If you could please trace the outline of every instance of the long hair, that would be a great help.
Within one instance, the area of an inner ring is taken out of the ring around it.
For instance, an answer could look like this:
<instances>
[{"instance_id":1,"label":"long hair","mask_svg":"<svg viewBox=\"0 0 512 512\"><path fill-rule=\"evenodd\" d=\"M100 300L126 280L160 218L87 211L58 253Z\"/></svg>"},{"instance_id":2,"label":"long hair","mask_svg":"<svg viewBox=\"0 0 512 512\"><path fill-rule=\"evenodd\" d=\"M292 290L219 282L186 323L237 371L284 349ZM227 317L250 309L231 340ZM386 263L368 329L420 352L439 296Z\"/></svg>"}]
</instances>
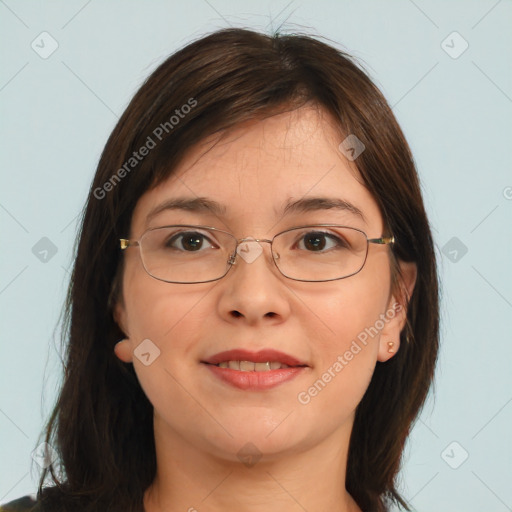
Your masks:
<instances>
[{"instance_id":1,"label":"long hair","mask_svg":"<svg viewBox=\"0 0 512 512\"><path fill-rule=\"evenodd\" d=\"M142 512L143 494L155 478L156 468L152 407L139 384L132 365L121 362L114 354L114 344L124 336L113 318L112 307L119 295L123 260L117 241L128 234L134 208L140 196L169 177L187 151L208 136L232 128L244 121L264 118L314 102L329 113L339 126L340 141L352 133L367 147L355 162L364 183L380 207L386 229L397 238L392 250L394 289L399 289L398 261L416 262L418 273L414 291L408 303L406 328L401 333L400 350L389 362L378 364L366 393L357 408L349 448L346 482L341 482L364 511L386 511L393 501L410 510L395 485L404 446L412 425L426 399L433 378L438 349L438 282L433 242L410 149L388 103L366 73L348 54L309 35L266 35L243 29L224 29L200 38L173 54L154 71L136 93L111 134L102 153L83 213L65 312L63 385L44 431L45 441L55 449L59 458L41 473L37 498L50 510ZM141 156L141 147L151 148Z\"/></svg>"}]
</instances>

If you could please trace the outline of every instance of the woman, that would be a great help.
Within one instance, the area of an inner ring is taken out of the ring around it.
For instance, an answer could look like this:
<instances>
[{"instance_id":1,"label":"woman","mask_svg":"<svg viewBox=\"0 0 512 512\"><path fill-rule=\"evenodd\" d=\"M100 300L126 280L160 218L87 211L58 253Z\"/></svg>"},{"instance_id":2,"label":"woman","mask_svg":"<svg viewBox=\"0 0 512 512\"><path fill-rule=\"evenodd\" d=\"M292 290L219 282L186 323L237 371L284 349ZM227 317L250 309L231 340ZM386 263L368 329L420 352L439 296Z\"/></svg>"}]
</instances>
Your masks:
<instances>
[{"instance_id":1,"label":"woman","mask_svg":"<svg viewBox=\"0 0 512 512\"><path fill-rule=\"evenodd\" d=\"M136 94L113 131L102 154L85 209L67 306L68 321L67 356L63 386L44 438L58 456L42 473L35 511L305 510L386 511L393 503L409 509L395 485L406 437L426 398L433 377L438 347L438 286L433 244L410 149L387 103L370 79L347 55L309 36L270 36L246 30L228 28L187 45L160 65ZM1 510L28 510L36 504L27 496ZM50 474L55 485L42 488Z\"/></svg>"}]
</instances>

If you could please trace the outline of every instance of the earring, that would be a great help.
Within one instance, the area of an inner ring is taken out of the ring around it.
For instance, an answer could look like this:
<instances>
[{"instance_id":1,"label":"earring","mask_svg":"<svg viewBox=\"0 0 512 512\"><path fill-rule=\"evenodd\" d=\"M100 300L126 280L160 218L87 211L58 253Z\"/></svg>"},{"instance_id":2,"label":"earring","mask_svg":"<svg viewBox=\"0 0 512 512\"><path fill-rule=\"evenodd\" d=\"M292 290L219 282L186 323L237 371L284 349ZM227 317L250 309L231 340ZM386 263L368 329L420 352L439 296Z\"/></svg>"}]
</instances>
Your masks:
<instances>
[{"instance_id":1,"label":"earring","mask_svg":"<svg viewBox=\"0 0 512 512\"><path fill-rule=\"evenodd\" d=\"M393 353L396 351L393 349L394 343L394 342L388 342L388 353Z\"/></svg>"}]
</instances>

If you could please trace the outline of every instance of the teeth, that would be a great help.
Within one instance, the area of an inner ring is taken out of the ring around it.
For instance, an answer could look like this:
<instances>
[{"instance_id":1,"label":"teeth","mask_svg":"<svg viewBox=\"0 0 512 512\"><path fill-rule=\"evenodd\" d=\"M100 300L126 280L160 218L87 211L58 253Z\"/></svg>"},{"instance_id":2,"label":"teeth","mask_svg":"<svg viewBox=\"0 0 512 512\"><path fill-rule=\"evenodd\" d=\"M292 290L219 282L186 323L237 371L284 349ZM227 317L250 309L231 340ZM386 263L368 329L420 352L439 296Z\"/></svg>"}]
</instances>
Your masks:
<instances>
[{"instance_id":1,"label":"teeth","mask_svg":"<svg viewBox=\"0 0 512 512\"><path fill-rule=\"evenodd\" d=\"M242 371L254 371L257 364L249 361L240 361L239 365L239 369Z\"/></svg>"},{"instance_id":2,"label":"teeth","mask_svg":"<svg viewBox=\"0 0 512 512\"><path fill-rule=\"evenodd\" d=\"M227 368L242 371L266 371L279 369L284 368L289 368L289 365L275 361L269 362L260 362L256 363L249 361L225 361L216 365L222 368Z\"/></svg>"}]
</instances>

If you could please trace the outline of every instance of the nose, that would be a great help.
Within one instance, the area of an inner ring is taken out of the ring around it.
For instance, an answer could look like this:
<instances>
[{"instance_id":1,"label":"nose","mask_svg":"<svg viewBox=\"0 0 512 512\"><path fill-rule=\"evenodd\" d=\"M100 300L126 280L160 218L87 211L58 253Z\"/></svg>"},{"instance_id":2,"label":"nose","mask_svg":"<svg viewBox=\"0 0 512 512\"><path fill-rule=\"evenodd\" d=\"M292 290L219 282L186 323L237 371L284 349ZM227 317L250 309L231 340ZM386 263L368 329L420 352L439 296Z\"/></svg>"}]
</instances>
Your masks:
<instances>
[{"instance_id":1,"label":"nose","mask_svg":"<svg viewBox=\"0 0 512 512\"><path fill-rule=\"evenodd\" d=\"M228 321L254 325L261 322L273 323L280 323L290 315L290 304L286 294L287 288L284 283L285 278L281 275L272 258L270 240L263 239L245 238L239 242L233 265L221 286L222 291L218 303L219 313Z\"/></svg>"}]
</instances>

